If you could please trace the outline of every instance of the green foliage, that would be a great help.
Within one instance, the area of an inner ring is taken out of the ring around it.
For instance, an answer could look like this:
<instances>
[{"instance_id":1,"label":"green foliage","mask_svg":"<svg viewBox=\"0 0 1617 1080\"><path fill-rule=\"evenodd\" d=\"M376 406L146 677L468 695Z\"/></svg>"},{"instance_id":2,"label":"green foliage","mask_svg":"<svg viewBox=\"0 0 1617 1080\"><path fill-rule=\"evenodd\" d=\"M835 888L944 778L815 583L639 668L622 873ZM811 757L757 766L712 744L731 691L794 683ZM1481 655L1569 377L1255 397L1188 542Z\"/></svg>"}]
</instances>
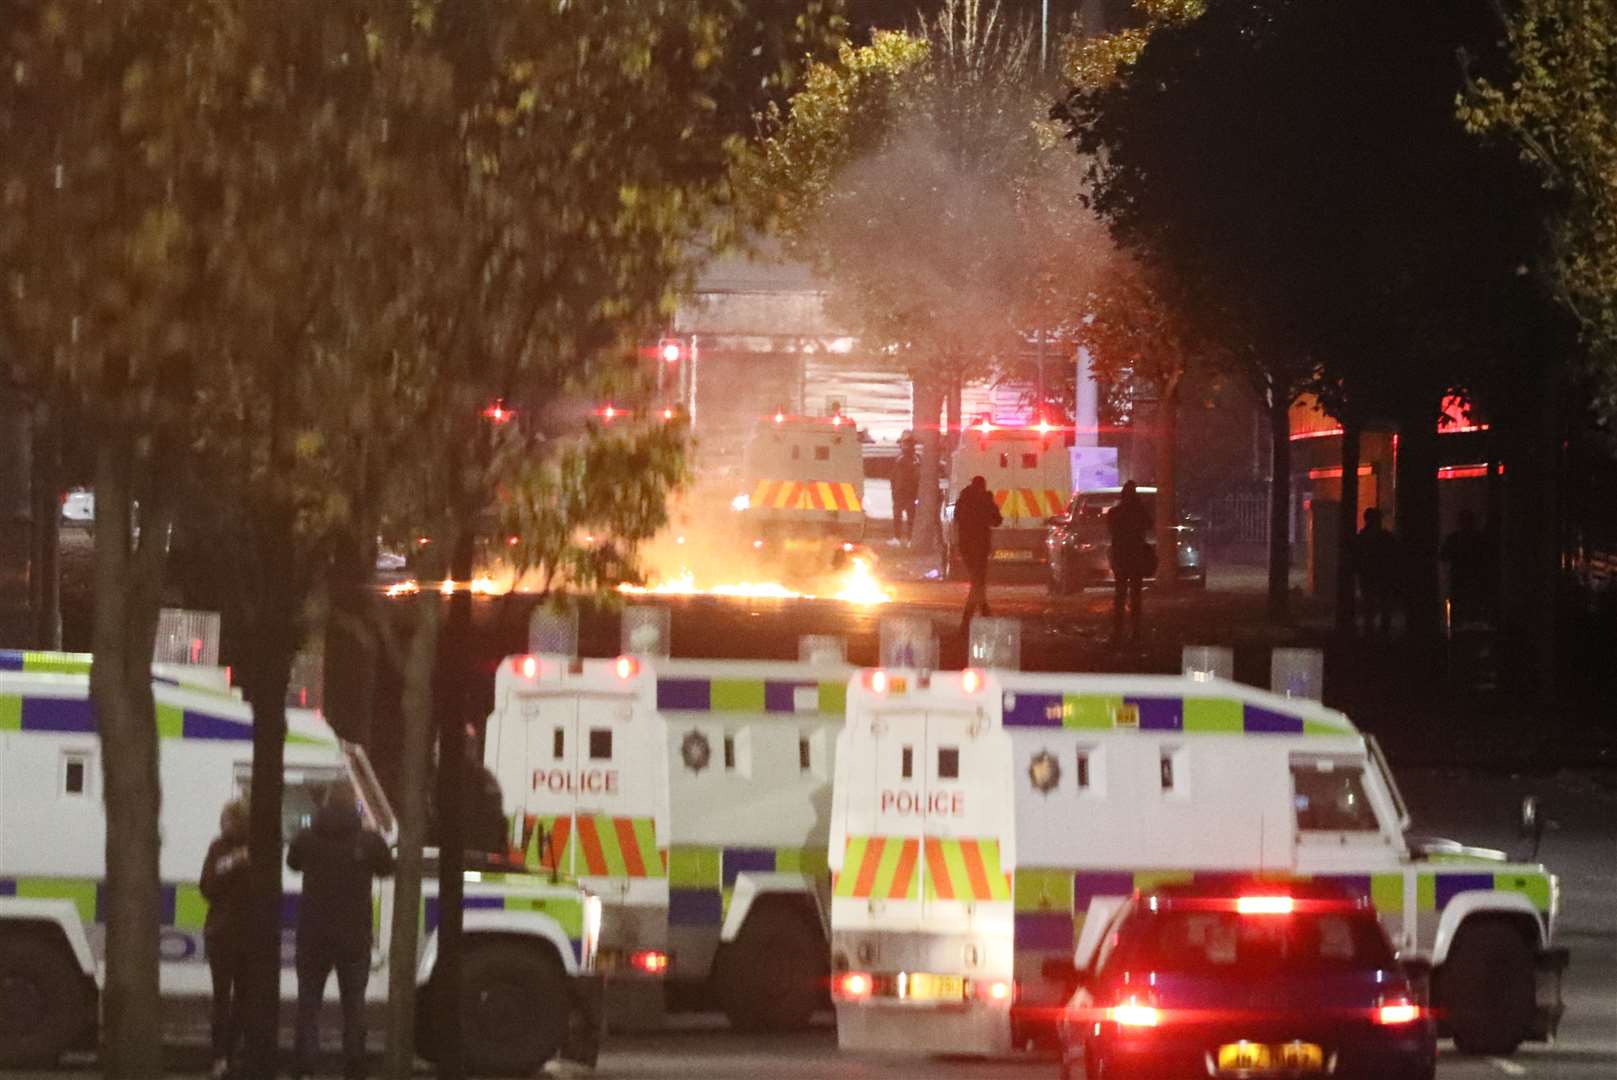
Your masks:
<instances>
[{"instance_id":1,"label":"green foliage","mask_svg":"<svg viewBox=\"0 0 1617 1080\"><path fill-rule=\"evenodd\" d=\"M1507 78L1479 75L1458 99L1458 113L1470 131L1507 133L1561 198L1553 229L1551 258L1560 296L1581 323L1587 343L1600 362L1603 390L1600 403L1607 417L1617 415L1617 4L1609 0L1523 0L1510 8L1505 22L1511 70Z\"/></svg>"},{"instance_id":2,"label":"green foliage","mask_svg":"<svg viewBox=\"0 0 1617 1080\"><path fill-rule=\"evenodd\" d=\"M1206 0L1133 0L1142 25L1129 27L1107 34L1078 34L1068 38L1063 45L1062 71L1069 85L1084 90L1097 90L1111 83L1136 62L1154 30L1160 27L1183 24L1201 16L1206 9Z\"/></svg>"}]
</instances>

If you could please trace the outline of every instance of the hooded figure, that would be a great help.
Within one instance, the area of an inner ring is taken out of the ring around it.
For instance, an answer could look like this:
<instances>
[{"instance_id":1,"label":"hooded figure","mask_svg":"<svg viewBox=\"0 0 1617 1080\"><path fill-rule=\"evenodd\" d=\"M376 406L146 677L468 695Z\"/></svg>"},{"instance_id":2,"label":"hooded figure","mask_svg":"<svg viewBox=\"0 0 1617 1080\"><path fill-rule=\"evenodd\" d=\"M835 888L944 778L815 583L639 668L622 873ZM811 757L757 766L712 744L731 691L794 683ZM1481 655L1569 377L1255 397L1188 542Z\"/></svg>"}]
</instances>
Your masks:
<instances>
[{"instance_id":1,"label":"hooded figure","mask_svg":"<svg viewBox=\"0 0 1617 1080\"><path fill-rule=\"evenodd\" d=\"M209 905L204 926L204 939L213 988L211 1022L213 1065L209 1076L216 1080L228 1075L236 1058L241 1031L242 978L248 961L244 940L250 914L250 896L248 846L248 811L245 803L238 800L227 804L220 815L220 834L208 847L198 887Z\"/></svg>"},{"instance_id":2,"label":"hooded figure","mask_svg":"<svg viewBox=\"0 0 1617 1080\"><path fill-rule=\"evenodd\" d=\"M371 895L374 876L391 874L393 861L385 842L377 833L363 828L352 790L345 783L332 788L311 827L300 831L289 846L288 867L304 876L298 910L296 953L298 996L296 1039L296 1076L310 1075L318 1053L318 1018L325 987L333 968L337 974L344 1021L343 1044L345 1075L352 1080L365 1076L364 996L369 974L372 937Z\"/></svg>"},{"instance_id":3,"label":"hooded figure","mask_svg":"<svg viewBox=\"0 0 1617 1080\"><path fill-rule=\"evenodd\" d=\"M992 544L992 529L1003 524L1002 515L984 477L978 474L961 493L955 504L954 519L959 553L966 567L970 583L961 629L962 636L969 633L970 621L974 614L990 615L986 589L989 556Z\"/></svg>"}]
</instances>

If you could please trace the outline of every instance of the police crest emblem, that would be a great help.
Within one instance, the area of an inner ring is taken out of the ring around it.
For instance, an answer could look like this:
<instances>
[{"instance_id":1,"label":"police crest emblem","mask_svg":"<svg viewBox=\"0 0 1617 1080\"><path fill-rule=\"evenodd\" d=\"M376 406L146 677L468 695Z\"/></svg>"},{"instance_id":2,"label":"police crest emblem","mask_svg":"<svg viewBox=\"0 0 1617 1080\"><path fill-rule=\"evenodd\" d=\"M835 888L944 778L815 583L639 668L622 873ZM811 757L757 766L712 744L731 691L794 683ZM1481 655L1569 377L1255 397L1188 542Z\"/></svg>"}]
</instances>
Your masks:
<instances>
[{"instance_id":1,"label":"police crest emblem","mask_svg":"<svg viewBox=\"0 0 1617 1080\"><path fill-rule=\"evenodd\" d=\"M711 747L707 736L699 730L692 729L685 734L681 742L681 757L685 766L693 772L698 773L707 767L711 760Z\"/></svg>"},{"instance_id":2,"label":"police crest emblem","mask_svg":"<svg viewBox=\"0 0 1617 1080\"><path fill-rule=\"evenodd\" d=\"M1028 777L1033 788L1043 794L1047 794L1059 784L1061 769L1058 759L1047 750L1041 750L1031 758L1028 768Z\"/></svg>"}]
</instances>

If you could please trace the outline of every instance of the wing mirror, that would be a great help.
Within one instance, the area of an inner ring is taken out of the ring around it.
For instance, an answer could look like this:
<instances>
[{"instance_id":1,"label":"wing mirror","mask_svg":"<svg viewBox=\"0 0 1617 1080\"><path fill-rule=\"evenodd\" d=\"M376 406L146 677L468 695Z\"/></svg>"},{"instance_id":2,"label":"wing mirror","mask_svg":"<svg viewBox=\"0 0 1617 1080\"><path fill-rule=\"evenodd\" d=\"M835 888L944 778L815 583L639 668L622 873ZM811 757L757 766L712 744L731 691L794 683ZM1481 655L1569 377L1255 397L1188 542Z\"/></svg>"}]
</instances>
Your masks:
<instances>
[{"instance_id":1,"label":"wing mirror","mask_svg":"<svg viewBox=\"0 0 1617 1080\"><path fill-rule=\"evenodd\" d=\"M1533 796L1527 796L1522 801L1520 815L1520 837L1531 844L1530 853L1525 857L1529 860L1537 858L1545 826L1537 798Z\"/></svg>"}]
</instances>

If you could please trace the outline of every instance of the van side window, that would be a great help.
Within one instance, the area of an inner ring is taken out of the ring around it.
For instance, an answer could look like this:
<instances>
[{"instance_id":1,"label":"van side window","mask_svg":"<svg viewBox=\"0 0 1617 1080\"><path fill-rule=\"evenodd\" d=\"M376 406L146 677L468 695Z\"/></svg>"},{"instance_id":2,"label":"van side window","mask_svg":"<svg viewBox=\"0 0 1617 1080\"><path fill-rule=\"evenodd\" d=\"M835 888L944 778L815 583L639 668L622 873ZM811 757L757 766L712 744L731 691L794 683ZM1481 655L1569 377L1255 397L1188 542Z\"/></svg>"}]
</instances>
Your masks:
<instances>
[{"instance_id":1,"label":"van side window","mask_svg":"<svg viewBox=\"0 0 1617 1080\"><path fill-rule=\"evenodd\" d=\"M82 796L88 794L90 756L85 753L69 752L62 755L61 784L61 793L68 796Z\"/></svg>"},{"instance_id":2,"label":"van side window","mask_svg":"<svg viewBox=\"0 0 1617 1080\"><path fill-rule=\"evenodd\" d=\"M1076 755L1076 766L1075 771L1076 785L1079 790L1086 790L1091 786L1090 765L1091 751L1087 748L1078 748Z\"/></svg>"},{"instance_id":3,"label":"van side window","mask_svg":"<svg viewBox=\"0 0 1617 1080\"><path fill-rule=\"evenodd\" d=\"M999 455L999 467L1003 469L1008 469L1010 466L1010 455L1006 452L1001 452Z\"/></svg>"},{"instance_id":4,"label":"van side window","mask_svg":"<svg viewBox=\"0 0 1617 1080\"><path fill-rule=\"evenodd\" d=\"M1174 790L1174 767L1173 754L1166 752L1162 752L1159 759L1160 779L1161 788L1165 793Z\"/></svg>"},{"instance_id":5,"label":"van side window","mask_svg":"<svg viewBox=\"0 0 1617 1080\"><path fill-rule=\"evenodd\" d=\"M913 778L913 749L909 746L903 746L901 753L901 778L905 780Z\"/></svg>"},{"instance_id":6,"label":"van side window","mask_svg":"<svg viewBox=\"0 0 1617 1080\"><path fill-rule=\"evenodd\" d=\"M1291 766L1296 824L1298 831L1335 832L1379 832L1379 822L1363 787L1363 769L1358 765L1324 759L1293 760Z\"/></svg>"},{"instance_id":7,"label":"van side window","mask_svg":"<svg viewBox=\"0 0 1617 1080\"><path fill-rule=\"evenodd\" d=\"M830 457L830 446L816 446L814 449L814 459L817 461L828 461Z\"/></svg>"},{"instance_id":8,"label":"van side window","mask_svg":"<svg viewBox=\"0 0 1617 1080\"><path fill-rule=\"evenodd\" d=\"M727 734L723 740L723 748L724 766L726 770L733 771L736 767L736 755L735 740L733 736Z\"/></svg>"},{"instance_id":9,"label":"van side window","mask_svg":"<svg viewBox=\"0 0 1617 1080\"><path fill-rule=\"evenodd\" d=\"M799 764L800 771L806 771L810 770L812 764L811 759L810 740L806 737L800 736L798 742Z\"/></svg>"},{"instance_id":10,"label":"van side window","mask_svg":"<svg viewBox=\"0 0 1617 1080\"><path fill-rule=\"evenodd\" d=\"M1029 470L1036 469L1038 465L1038 455L1035 453L1024 453L1022 456L1022 467Z\"/></svg>"},{"instance_id":11,"label":"van side window","mask_svg":"<svg viewBox=\"0 0 1617 1080\"><path fill-rule=\"evenodd\" d=\"M558 760L564 757L565 753L565 729L561 727L557 727L553 729L553 758Z\"/></svg>"},{"instance_id":12,"label":"van side window","mask_svg":"<svg viewBox=\"0 0 1617 1080\"><path fill-rule=\"evenodd\" d=\"M954 747L940 747L938 751L938 760L937 773L938 779L959 779L959 749Z\"/></svg>"},{"instance_id":13,"label":"van side window","mask_svg":"<svg viewBox=\"0 0 1617 1080\"><path fill-rule=\"evenodd\" d=\"M610 729L592 728L589 733L589 756L591 760L610 760L612 756L613 733Z\"/></svg>"}]
</instances>

